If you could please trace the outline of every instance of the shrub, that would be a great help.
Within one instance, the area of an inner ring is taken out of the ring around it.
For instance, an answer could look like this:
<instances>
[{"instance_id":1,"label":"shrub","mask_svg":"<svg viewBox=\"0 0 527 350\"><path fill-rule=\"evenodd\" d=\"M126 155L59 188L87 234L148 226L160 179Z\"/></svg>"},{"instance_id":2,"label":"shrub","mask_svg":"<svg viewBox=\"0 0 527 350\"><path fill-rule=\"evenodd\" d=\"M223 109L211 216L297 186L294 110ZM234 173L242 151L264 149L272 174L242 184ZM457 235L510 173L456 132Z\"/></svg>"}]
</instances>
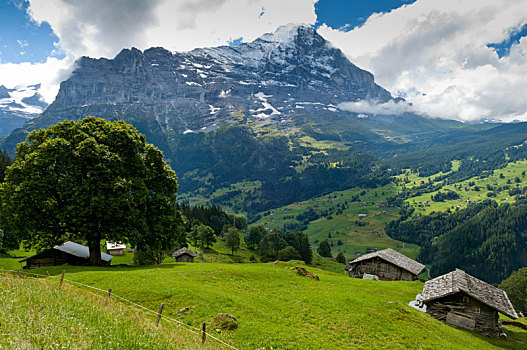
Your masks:
<instances>
[{"instance_id":1,"label":"shrub","mask_svg":"<svg viewBox=\"0 0 527 350\"><path fill-rule=\"evenodd\" d=\"M278 256L278 260L282 261L297 260L301 260L301 257L299 253L295 248L291 246L287 246L287 247L279 251Z\"/></svg>"}]
</instances>

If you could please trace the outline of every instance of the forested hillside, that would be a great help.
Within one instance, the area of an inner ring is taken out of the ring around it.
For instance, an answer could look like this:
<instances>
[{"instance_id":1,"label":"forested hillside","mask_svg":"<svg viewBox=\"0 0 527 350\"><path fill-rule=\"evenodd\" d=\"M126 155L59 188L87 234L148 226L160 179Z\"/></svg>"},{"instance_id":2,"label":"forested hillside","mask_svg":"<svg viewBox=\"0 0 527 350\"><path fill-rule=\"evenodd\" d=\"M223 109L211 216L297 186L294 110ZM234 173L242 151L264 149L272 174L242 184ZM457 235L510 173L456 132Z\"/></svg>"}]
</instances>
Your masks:
<instances>
[{"instance_id":1,"label":"forested hillside","mask_svg":"<svg viewBox=\"0 0 527 350\"><path fill-rule=\"evenodd\" d=\"M456 268L462 269L473 275L492 283L497 283L508 277L511 273L527 264L527 201L521 200L516 203L499 205L495 201L488 200L481 203L470 204L467 208L453 213L449 212L441 212L404 221L400 219L389 223L386 228L387 234L396 239L415 243L421 246L419 258L423 263L432 264L431 275L436 276L449 272Z\"/></svg>"}]
</instances>

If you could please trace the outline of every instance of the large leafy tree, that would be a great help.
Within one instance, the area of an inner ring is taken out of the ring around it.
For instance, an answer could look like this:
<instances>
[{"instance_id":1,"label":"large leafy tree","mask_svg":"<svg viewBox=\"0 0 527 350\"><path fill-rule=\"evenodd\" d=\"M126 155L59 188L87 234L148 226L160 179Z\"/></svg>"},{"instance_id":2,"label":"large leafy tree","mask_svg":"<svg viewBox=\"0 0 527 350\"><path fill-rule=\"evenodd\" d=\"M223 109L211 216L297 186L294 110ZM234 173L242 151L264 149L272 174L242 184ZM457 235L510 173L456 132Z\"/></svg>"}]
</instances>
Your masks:
<instances>
[{"instance_id":1,"label":"large leafy tree","mask_svg":"<svg viewBox=\"0 0 527 350\"><path fill-rule=\"evenodd\" d=\"M48 128L31 132L25 142L18 144L15 161L7 170L4 182L0 188L3 224L9 230L16 233L26 244L30 244L40 250L71 240L87 241L90 251L90 263L95 266L101 262L100 240L127 241L141 250L147 252L168 250L181 241L180 224L181 218L176 209L177 178L175 172L164 162L162 152L145 141L145 136L140 134L134 127L121 121L110 122L99 118L87 117L79 121L64 121Z\"/></svg>"}]
</instances>

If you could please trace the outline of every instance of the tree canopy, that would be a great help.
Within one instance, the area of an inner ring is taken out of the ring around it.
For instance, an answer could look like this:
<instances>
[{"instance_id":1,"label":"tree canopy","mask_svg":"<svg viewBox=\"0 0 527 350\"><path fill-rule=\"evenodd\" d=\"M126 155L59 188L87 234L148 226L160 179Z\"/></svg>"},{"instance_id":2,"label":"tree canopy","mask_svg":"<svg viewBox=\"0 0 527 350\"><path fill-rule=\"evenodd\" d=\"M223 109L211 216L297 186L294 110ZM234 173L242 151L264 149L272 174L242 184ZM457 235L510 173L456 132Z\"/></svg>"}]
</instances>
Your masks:
<instances>
[{"instance_id":1,"label":"tree canopy","mask_svg":"<svg viewBox=\"0 0 527 350\"><path fill-rule=\"evenodd\" d=\"M259 245L260 242L263 237L267 232L264 227L260 225L261 226L255 226L250 228L248 233L246 237L245 238L245 243L253 250L255 246Z\"/></svg>"},{"instance_id":2,"label":"tree canopy","mask_svg":"<svg viewBox=\"0 0 527 350\"><path fill-rule=\"evenodd\" d=\"M332 257L331 252L331 248L327 239L326 239L321 242L320 242L319 246L317 250L318 254L323 257Z\"/></svg>"},{"instance_id":3,"label":"tree canopy","mask_svg":"<svg viewBox=\"0 0 527 350\"><path fill-rule=\"evenodd\" d=\"M230 227L227 231L225 235L225 240L228 247L231 248L231 253L234 254L234 251L238 249L240 245L240 236L239 232L236 228Z\"/></svg>"},{"instance_id":4,"label":"tree canopy","mask_svg":"<svg viewBox=\"0 0 527 350\"><path fill-rule=\"evenodd\" d=\"M510 300L516 309L527 313L527 267L523 267L518 270L513 272L508 278L501 282L500 286L498 287L506 292Z\"/></svg>"},{"instance_id":5,"label":"tree canopy","mask_svg":"<svg viewBox=\"0 0 527 350\"><path fill-rule=\"evenodd\" d=\"M155 255L178 246L181 241L181 218L176 207L177 178L175 172L164 162L162 152L145 141L145 137L132 126L122 121L110 122L96 117L87 117L78 121L64 121L50 127L31 132L25 141L17 145L16 159L6 172L5 181L0 188L2 203L2 226L13 232L25 243L41 250L72 240L87 242L90 250L90 263L96 265L101 263L100 244L101 239L112 241L127 241L143 252L149 252Z\"/></svg>"}]
</instances>

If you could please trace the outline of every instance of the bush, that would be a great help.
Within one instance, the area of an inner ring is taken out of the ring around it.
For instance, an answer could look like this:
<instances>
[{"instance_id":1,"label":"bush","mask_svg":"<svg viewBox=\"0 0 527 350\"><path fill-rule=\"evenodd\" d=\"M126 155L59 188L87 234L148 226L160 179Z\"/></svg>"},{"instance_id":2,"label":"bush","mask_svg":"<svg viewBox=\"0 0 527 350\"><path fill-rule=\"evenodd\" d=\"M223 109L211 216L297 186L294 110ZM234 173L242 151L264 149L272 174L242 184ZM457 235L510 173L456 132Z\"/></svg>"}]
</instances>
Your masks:
<instances>
[{"instance_id":1,"label":"bush","mask_svg":"<svg viewBox=\"0 0 527 350\"><path fill-rule=\"evenodd\" d=\"M299 253L295 248L291 246L287 246L287 247L279 251L278 256L278 260L283 261L297 260L301 260L301 257Z\"/></svg>"},{"instance_id":2,"label":"bush","mask_svg":"<svg viewBox=\"0 0 527 350\"><path fill-rule=\"evenodd\" d=\"M346 259L343 253L341 252L339 252L336 257L336 261L339 263L344 264L346 264Z\"/></svg>"},{"instance_id":3,"label":"bush","mask_svg":"<svg viewBox=\"0 0 527 350\"><path fill-rule=\"evenodd\" d=\"M151 265L156 264L156 262L151 255L144 251L138 250L137 249L134 253L133 260L133 264L136 265Z\"/></svg>"},{"instance_id":4,"label":"bush","mask_svg":"<svg viewBox=\"0 0 527 350\"><path fill-rule=\"evenodd\" d=\"M328 240L326 239L320 243L318 248L317 251L320 256L325 257L332 257L331 253L331 249Z\"/></svg>"}]
</instances>

